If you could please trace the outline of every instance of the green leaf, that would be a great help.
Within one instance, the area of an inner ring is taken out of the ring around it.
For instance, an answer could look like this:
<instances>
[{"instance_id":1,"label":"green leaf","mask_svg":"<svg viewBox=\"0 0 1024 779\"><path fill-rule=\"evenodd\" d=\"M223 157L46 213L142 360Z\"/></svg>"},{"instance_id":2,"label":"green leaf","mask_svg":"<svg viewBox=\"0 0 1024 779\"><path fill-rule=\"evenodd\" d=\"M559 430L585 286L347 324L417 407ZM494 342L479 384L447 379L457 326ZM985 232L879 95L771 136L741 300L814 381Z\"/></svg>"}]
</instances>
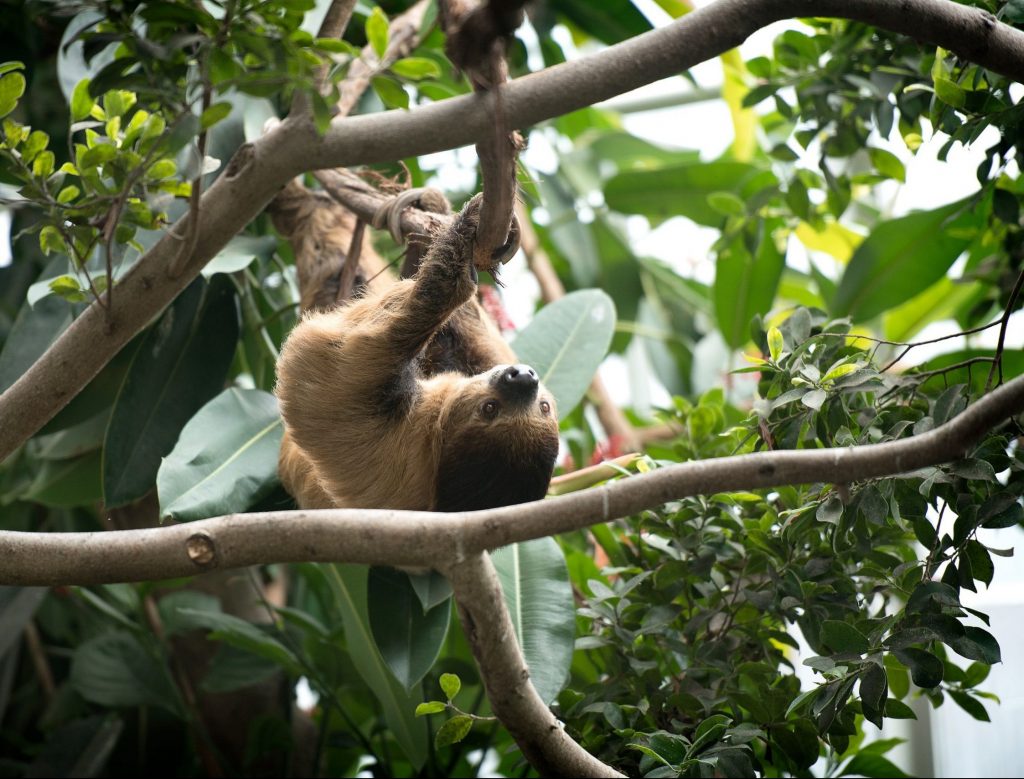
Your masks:
<instances>
[{"instance_id":1,"label":"green leaf","mask_svg":"<svg viewBox=\"0 0 1024 779\"><path fill-rule=\"evenodd\" d=\"M56 278L49 282L49 288L52 293L70 302L76 303L85 301L87 297L77 278L70 275L66 274Z\"/></svg>"},{"instance_id":2,"label":"green leaf","mask_svg":"<svg viewBox=\"0 0 1024 779\"><path fill-rule=\"evenodd\" d=\"M439 701L431 701L418 704L415 711L415 716L418 717L442 712L447 709L447 704Z\"/></svg>"},{"instance_id":3,"label":"green leaf","mask_svg":"<svg viewBox=\"0 0 1024 779\"><path fill-rule=\"evenodd\" d=\"M573 292L543 308L515 339L513 347L519 359L533 367L555 399L560 416L565 417L583 397L598 367L605 356L615 328L615 308L609 296L600 290L592 289Z\"/></svg>"},{"instance_id":4,"label":"green leaf","mask_svg":"<svg viewBox=\"0 0 1024 779\"><path fill-rule=\"evenodd\" d=\"M991 721L988 713L981 701L968 693L950 688L947 692L959 706L976 720L987 722Z\"/></svg>"},{"instance_id":5,"label":"green leaf","mask_svg":"<svg viewBox=\"0 0 1024 779\"><path fill-rule=\"evenodd\" d=\"M910 669L912 678L915 684L923 688L935 688L943 679L943 663L933 654L924 650L913 648L906 648L893 651L897 659Z\"/></svg>"},{"instance_id":6,"label":"green leaf","mask_svg":"<svg viewBox=\"0 0 1024 779\"><path fill-rule=\"evenodd\" d=\"M471 729L473 720L469 715L457 715L444 723L439 729L435 735L435 748L439 749L461 741L467 736Z\"/></svg>"},{"instance_id":7,"label":"green leaf","mask_svg":"<svg viewBox=\"0 0 1024 779\"><path fill-rule=\"evenodd\" d=\"M211 261L207 263L201 271L202 275L209 280L216 273L231 274L249 267L255 259L268 260L277 248L277 241L273 236L267 235L257 237L244 235L232 238Z\"/></svg>"},{"instance_id":8,"label":"green leaf","mask_svg":"<svg viewBox=\"0 0 1024 779\"><path fill-rule=\"evenodd\" d=\"M742 197L742 185L758 174L761 169L746 163L725 160L707 163L697 161L645 170L632 170L621 172L607 181L604 188L605 199L610 208L626 213L634 213L660 219L684 215L698 224L718 228L725 218L708 203L708 196L715 192L729 192Z\"/></svg>"},{"instance_id":9,"label":"green leaf","mask_svg":"<svg viewBox=\"0 0 1024 779\"><path fill-rule=\"evenodd\" d=\"M838 316L851 316L854 321L865 321L915 296L923 289L942 278L948 269L970 242L978 217L972 213L964 214L970 203L969 198L932 211L915 213L885 222L877 226L855 251L841 279L832 304L832 313ZM953 230L951 223L963 215L966 230Z\"/></svg>"},{"instance_id":10,"label":"green leaf","mask_svg":"<svg viewBox=\"0 0 1024 779\"><path fill-rule=\"evenodd\" d=\"M12 112L16 106L18 101L24 93L26 85L25 77L19 72L8 72L0 77L0 118L1 118Z\"/></svg>"},{"instance_id":11,"label":"green leaf","mask_svg":"<svg viewBox=\"0 0 1024 779\"><path fill-rule=\"evenodd\" d=\"M79 196L80 192L79 186L69 185L62 188L57 197L57 202L60 204L66 204L72 201Z\"/></svg>"},{"instance_id":12,"label":"green leaf","mask_svg":"<svg viewBox=\"0 0 1024 779\"><path fill-rule=\"evenodd\" d=\"M934 86L936 95L944 102L956 108L963 108L966 104L966 91L961 87L949 79L940 77L934 79Z\"/></svg>"},{"instance_id":13,"label":"green leaf","mask_svg":"<svg viewBox=\"0 0 1024 779\"><path fill-rule=\"evenodd\" d=\"M367 593L367 608L373 637L380 655L390 671L406 690L411 690L431 668L439 655L447 635L451 609L449 600L425 612L405 573L391 568L371 567L369 574Z\"/></svg>"},{"instance_id":14,"label":"green leaf","mask_svg":"<svg viewBox=\"0 0 1024 779\"><path fill-rule=\"evenodd\" d=\"M389 77L383 76L374 76L371 80L372 85L377 94L387 107L409 109L409 95L399 83Z\"/></svg>"},{"instance_id":15,"label":"green leaf","mask_svg":"<svg viewBox=\"0 0 1024 779\"><path fill-rule=\"evenodd\" d=\"M416 721L414 711L417 701L405 691L388 669L380 655L371 634L366 606L367 600L367 567L358 565L338 565L326 566L327 580L331 591L333 604L340 611L344 628L346 645L356 670L380 702L388 728L417 772L426 762L428 745L424 728Z\"/></svg>"},{"instance_id":16,"label":"green leaf","mask_svg":"<svg viewBox=\"0 0 1024 779\"><path fill-rule=\"evenodd\" d=\"M379 6L375 6L365 22L365 34L373 49L379 58L383 58L388 45L389 31L388 18Z\"/></svg>"},{"instance_id":17,"label":"green leaf","mask_svg":"<svg viewBox=\"0 0 1024 779\"><path fill-rule=\"evenodd\" d=\"M178 613L182 629L204 628L211 631L211 638L221 640L233 647L259 656L283 668L293 675L299 675L304 672L302 665L290 648L258 626L238 617L216 611L185 608L179 608Z\"/></svg>"},{"instance_id":18,"label":"green leaf","mask_svg":"<svg viewBox=\"0 0 1024 779\"><path fill-rule=\"evenodd\" d=\"M194 281L179 297L150 331L134 358L116 400L104 447L104 496L108 507L123 505L141 497L154 486L161 459L172 451L185 422L222 388L228 368L233 358L239 330L237 305L233 285L227 278L221 283L213 282L208 286L201 280Z\"/></svg>"},{"instance_id":19,"label":"green leaf","mask_svg":"<svg viewBox=\"0 0 1024 779\"><path fill-rule=\"evenodd\" d=\"M854 756L843 768L839 776L859 776L883 779L901 779L909 776L882 755L861 753Z\"/></svg>"},{"instance_id":20,"label":"green leaf","mask_svg":"<svg viewBox=\"0 0 1024 779\"><path fill-rule=\"evenodd\" d=\"M777 363L782 353L784 346L784 341L783 336L779 328L773 326L768 330L767 339L771 360Z\"/></svg>"},{"instance_id":21,"label":"green leaf","mask_svg":"<svg viewBox=\"0 0 1024 779\"><path fill-rule=\"evenodd\" d=\"M71 322L72 312L67 303L55 298L49 297L38 301L34 307L26 302L22 305L0 353L0 392L4 391L26 372ZM59 257L42 272L41 277L46 278L67 269L67 260Z\"/></svg>"},{"instance_id":22,"label":"green leaf","mask_svg":"<svg viewBox=\"0 0 1024 779\"><path fill-rule=\"evenodd\" d=\"M720 192L713 192L708 195L708 205L721 214L728 216L737 216L746 213L746 206L743 200L739 197L731 192Z\"/></svg>"},{"instance_id":23,"label":"green leaf","mask_svg":"<svg viewBox=\"0 0 1024 779\"><path fill-rule=\"evenodd\" d=\"M256 685L278 672L280 665L262 656L225 644L219 648L202 679L199 687L204 691L210 693L225 693Z\"/></svg>"},{"instance_id":24,"label":"green leaf","mask_svg":"<svg viewBox=\"0 0 1024 779\"><path fill-rule=\"evenodd\" d=\"M887 177L901 182L905 182L905 165L892 153L882 149L873 147L868 150L872 164L878 172Z\"/></svg>"},{"instance_id":25,"label":"green leaf","mask_svg":"<svg viewBox=\"0 0 1024 779\"><path fill-rule=\"evenodd\" d=\"M186 521L244 511L277 485L277 467L280 444L283 432L276 398L266 391L229 388L201 408L184 427L173 450L161 463L157 476L161 518Z\"/></svg>"},{"instance_id":26,"label":"green leaf","mask_svg":"<svg viewBox=\"0 0 1024 779\"><path fill-rule=\"evenodd\" d=\"M450 598L452 593L451 585L445 577L439 573L433 570L423 574L407 573L409 582L419 599L424 612L429 610Z\"/></svg>"},{"instance_id":27,"label":"green leaf","mask_svg":"<svg viewBox=\"0 0 1024 779\"><path fill-rule=\"evenodd\" d=\"M173 176L177 171L177 165L172 159L161 159L153 163L146 172L149 179L158 180Z\"/></svg>"},{"instance_id":28,"label":"green leaf","mask_svg":"<svg viewBox=\"0 0 1024 779\"><path fill-rule=\"evenodd\" d=\"M30 622L48 592L46 587L24 587L2 586L0 590L0 659L4 658L9 649L21 640L25 626Z\"/></svg>"},{"instance_id":29,"label":"green leaf","mask_svg":"<svg viewBox=\"0 0 1024 779\"><path fill-rule=\"evenodd\" d=\"M441 68L434 60L420 57L408 57L398 60L390 66L391 71L400 77L417 80L424 78L441 76Z\"/></svg>"},{"instance_id":30,"label":"green leaf","mask_svg":"<svg viewBox=\"0 0 1024 779\"><path fill-rule=\"evenodd\" d=\"M575 637L575 605L564 556L555 539L548 537L512 545L496 551L493 558L516 633L524 654L534 686L544 703L552 702L567 680L571 663Z\"/></svg>"},{"instance_id":31,"label":"green leaf","mask_svg":"<svg viewBox=\"0 0 1024 779\"><path fill-rule=\"evenodd\" d=\"M230 102L225 101L211 104L200 116L200 128L204 131L226 118L231 113L232 105Z\"/></svg>"},{"instance_id":32,"label":"green leaf","mask_svg":"<svg viewBox=\"0 0 1024 779\"><path fill-rule=\"evenodd\" d=\"M868 651L870 645L868 639L851 624L836 620L825 620L822 624L820 641L836 652L846 652L862 654Z\"/></svg>"},{"instance_id":33,"label":"green leaf","mask_svg":"<svg viewBox=\"0 0 1024 779\"><path fill-rule=\"evenodd\" d=\"M651 29L651 24L647 19L630 0L603 0L597 3L586 0L553 0L550 4L553 11L568 18L574 24L574 29L583 31L606 44L613 44L634 37Z\"/></svg>"},{"instance_id":34,"label":"green leaf","mask_svg":"<svg viewBox=\"0 0 1024 779\"><path fill-rule=\"evenodd\" d=\"M82 644L75 649L71 662L70 681L75 690L87 700L103 706L118 707L151 706L162 708L176 716L184 718L183 707L166 665L158 660L141 644L136 636L124 631L116 631L103 634Z\"/></svg>"},{"instance_id":35,"label":"green leaf","mask_svg":"<svg viewBox=\"0 0 1024 779\"><path fill-rule=\"evenodd\" d=\"M439 683L448 700L451 701L457 696L461 688L461 680L457 675L449 673L443 673L439 679Z\"/></svg>"},{"instance_id":36,"label":"green leaf","mask_svg":"<svg viewBox=\"0 0 1024 779\"><path fill-rule=\"evenodd\" d=\"M719 328L727 344L733 348L741 348L749 339L750 323L754 316L766 313L772 305L785 263L785 256L778 248L773 230L779 225L779 220L768 220L762 224L755 254L750 253L742 238L735 240L722 250L717 258L714 291L715 310Z\"/></svg>"},{"instance_id":37,"label":"green leaf","mask_svg":"<svg viewBox=\"0 0 1024 779\"><path fill-rule=\"evenodd\" d=\"M999 645L994 636L984 629L972 626L964 626L965 635L946 642L952 649L965 658L978 661L991 665L1001 662L1001 653Z\"/></svg>"}]
</instances>

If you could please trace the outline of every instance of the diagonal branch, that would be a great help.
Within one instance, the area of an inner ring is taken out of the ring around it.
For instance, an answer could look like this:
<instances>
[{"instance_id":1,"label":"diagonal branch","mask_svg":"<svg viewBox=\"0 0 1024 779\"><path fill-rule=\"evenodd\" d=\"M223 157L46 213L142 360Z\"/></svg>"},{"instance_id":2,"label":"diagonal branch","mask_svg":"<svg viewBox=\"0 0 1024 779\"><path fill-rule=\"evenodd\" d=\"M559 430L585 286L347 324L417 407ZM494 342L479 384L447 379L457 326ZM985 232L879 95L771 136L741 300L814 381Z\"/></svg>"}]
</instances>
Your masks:
<instances>
[{"instance_id":1,"label":"diagonal branch","mask_svg":"<svg viewBox=\"0 0 1024 779\"><path fill-rule=\"evenodd\" d=\"M195 244L177 279L165 273L180 244L168 234L141 258L119 284L120 305L108 326L101 307L94 302L24 375L0 396L0 462L7 457L74 397L124 345L176 297L222 247L265 207L278 189L295 176L307 170L393 160L474 143L494 128L488 102L468 95L408 111L392 111L335 122L323 138L317 135L309 117L292 117L254 143L242 145L222 175L204 195L197 215L186 215L168 232L188 236L193 218L197 218ZM735 47L754 31L775 21L809 14L854 19L935 43L998 73L1024 82L1024 33L996 21L992 14L948 0L737 0L719 0L668 25L587 57L509 82L502 90L507 127L523 127L579 109L681 71Z\"/></svg>"},{"instance_id":2,"label":"diagonal branch","mask_svg":"<svg viewBox=\"0 0 1024 779\"><path fill-rule=\"evenodd\" d=\"M677 464L563 497L481 511L444 514L390 510L339 509L232 515L156 529L78 533L37 533L0 531L0 585L57 585L154 580L188 576L210 570L280 562L350 562L401 567L433 567L512 543L564 533L623 517L688 496L807 483L842 483L897 474L960 459L1007 418L1024 412L1024 377L1018 377L979 400L957 417L927 433L897 441L847 448L772 451Z\"/></svg>"},{"instance_id":3,"label":"diagonal branch","mask_svg":"<svg viewBox=\"0 0 1024 779\"><path fill-rule=\"evenodd\" d=\"M464 631L480 670L488 699L495 714L515 739L529 763L543 776L618 777L622 775L588 753L569 737L529 681L529 673L510 618L494 566L486 553L479 552L444 567L443 572L451 582Z\"/></svg>"}]
</instances>

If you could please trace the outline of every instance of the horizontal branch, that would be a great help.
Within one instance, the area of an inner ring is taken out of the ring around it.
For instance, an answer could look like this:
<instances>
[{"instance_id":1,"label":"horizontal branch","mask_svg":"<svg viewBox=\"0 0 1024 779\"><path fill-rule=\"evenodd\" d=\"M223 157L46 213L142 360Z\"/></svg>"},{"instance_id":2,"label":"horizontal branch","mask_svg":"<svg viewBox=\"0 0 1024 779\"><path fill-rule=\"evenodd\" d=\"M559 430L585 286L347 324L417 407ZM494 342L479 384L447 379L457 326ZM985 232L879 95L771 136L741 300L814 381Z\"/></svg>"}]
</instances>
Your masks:
<instances>
[{"instance_id":1,"label":"horizontal branch","mask_svg":"<svg viewBox=\"0 0 1024 779\"><path fill-rule=\"evenodd\" d=\"M0 396L0 462L69 402L125 344L171 302L222 247L265 207L276 191L291 178L307 170L386 161L473 144L493 131L494 96L468 95L406 111L396 110L334 121L326 135L319 138L308 117L293 117L254 143L244 145L200 202L198 225L193 233L185 216L118 282L117 302L108 319L100 305L93 303L26 373ZM777 20L808 15L856 19L944 47L1001 74L1024 82L1024 33L997 21L987 12L945 0L719 0L671 24L585 57L509 82L502 90L502 110L509 129L520 128L582 108L682 71L735 47L754 31ZM170 262L181 252L181 236L194 236L194 248L179 274L169 275Z\"/></svg>"},{"instance_id":2,"label":"horizontal branch","mask_svg":"<svg viewBox=\"0 0 1024 779\"><path fill-rule=\"evenodd\" d=\"M956 418L927 433L893 442L845 448L776 451L681 463L562 497L476 512L442 513L383 510L342 509L238 514L156 529L79 533L35 533L0 531L0 585L69 585L169 579L217 569L283 562L348 562L405 567L434 567L507 544L553 535L620 518L687 496L819 482L843 483L898 474L959 459L993 429L1013 415L1024 413L1024 377L1019 377L976 402Z\"/></svg>"}]
</instances>

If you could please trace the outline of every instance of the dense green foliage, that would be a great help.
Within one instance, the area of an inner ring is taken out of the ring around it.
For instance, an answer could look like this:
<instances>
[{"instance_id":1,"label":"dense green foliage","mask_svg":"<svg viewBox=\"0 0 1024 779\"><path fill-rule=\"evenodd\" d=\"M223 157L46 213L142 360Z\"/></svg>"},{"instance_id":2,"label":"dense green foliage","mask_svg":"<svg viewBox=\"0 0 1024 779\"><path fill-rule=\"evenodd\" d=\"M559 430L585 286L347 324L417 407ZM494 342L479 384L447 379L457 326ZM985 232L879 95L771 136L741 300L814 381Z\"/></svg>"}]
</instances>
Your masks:
<instances>
[{"instance_id":1,"label":"dense green foliage","mask_svg":"<svg viewBox=\"0 0 1024 779\"><path fill-rule=\"evenodd\" d=\"M612 110L589 108L527 129L534 141L557 149L557 169L524 169L523 188L541 243L571 295L541 311L514 343L557 395L570 461L581 465L616 449L586 412L585 387L608 350L650 370L674 397L668 409L627 408L635 423L670 422L679 435L650 444L634 470L752 451L854 446L909 437L947 421L998 381L1024 372L1024 355L950 339L950 353L921 362L907 345L927 324L952 321L959 330L978 329L1018 307L1024 240L1017 149L1022 113L1006 79L942 51L855 23L815 19L780 34L770 54L743 63L734 51L722 56L736 141L721 158L661 147L630 134ZM966 459L946 466L848 485L815 484L687 498L607 526L500 550L494 559L538 690L585 748L626 773L659 776L899 775L885 755L893 741L864 742L885 720L913 717L913 698L960 707L979 720L1001 716L983 682L1001 653L983 615L961 605L961 593L993 582L1023 520L1024 469L1014 427L992 432ZM272 565L214 580L0 591L0 771L3 775L282 774L472 776L485 764L507 775L529 772L509 735L492 717L444 578L358 566ZM330 64L327 95L311 97L314 118L324 128L349 64L365 44L384 52L389 20L409 4L359 2L343 42L313 37L326 3L274 0L17 3L0 11L6 31L0 73L0 196L14 200L13 263L0 269L0 391L11 385L91 301L116 309L118 280L220 171L236 148L309 91L322 64ZM293 251L261 215L67 407L0 467L0 529L60 532L132 527L292 506L274 477L281 427L272 393L277 350L298 315ZM626 40L652 26L631 1L546 0L530 13L533 31L509 47L513 76L562 61L576 49ZM987 144L975 191L938 208L894 216L888 206L914 155L934 132L945 133L940 159L960 144ZM443 38L428 11L417 51L376 74L357 111L399 110L469 91L443 54ZM677 216L714 231L715 280L706 284L633 249L628 216L657 224ZM432 176L427 162L409 158L376 168L420 186ZM1024 24L1020 2L975 1L1008 23ZM299 680L318 696L308 711L294 706ZM658 0L669 16L686 12L683 0ZM796 676L800 664L814 670L812 684ZM1011 528L997 546L987 531Z\"/></svg>"}]
</instances>

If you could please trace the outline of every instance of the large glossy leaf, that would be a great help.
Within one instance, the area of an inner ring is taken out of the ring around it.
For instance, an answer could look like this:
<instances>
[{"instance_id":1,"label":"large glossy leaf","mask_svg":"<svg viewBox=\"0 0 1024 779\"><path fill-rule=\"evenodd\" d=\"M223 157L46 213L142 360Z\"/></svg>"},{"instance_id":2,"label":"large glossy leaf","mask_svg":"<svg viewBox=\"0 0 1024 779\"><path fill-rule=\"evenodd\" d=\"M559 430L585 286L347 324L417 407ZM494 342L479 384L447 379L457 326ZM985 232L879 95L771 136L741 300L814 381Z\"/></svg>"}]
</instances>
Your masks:
<instances>
[{"instance_id":1,"label":"large glossy leaf","mask_svg":"<svg viewBox=\"0 0 1024 779\"><path fill-rule=\"evenodd\" d=\"M941 278L973 239L979 218L978 212L964 211L970 207L970 198L931 211L915 213L885 222L877 226L855 251L839 283L832 305L832 313L838 316L851 316L854 321L864 321L907 301Z\"/></svg>"},{"instance_id":2,"label":"large glossy leaf","mask_svg":"<svg viewBox=\"0 0 1024 779\"><path fill-rule=\"evenodd\" d=\"M201 408L182 430L176 446L160 465L157 482L162 517L185 521L243 511L270 491L277 483L277 465L282 429L276 398L266 391L229 388Z\"/></svg>"},{"instance_id":3,"label":"large glossy leaf","mask_svg":"<svg viewBox=\"0 0 1024 779\"><path fill-rule=\"evenodd\" d=\"M555 397L560 414L565 415L581 400L599 365L606 355L615 326L615 311L613 301L602 290L580 290L550 304L540 311L530 324L520 332L513 345L518 358L536 369L542 381Z\"/></svg>"},{"instance_id":4,"label":"large glossy leaf","mask_svg":"<svg viewBox=\"0 0 1024 779\"><path fill-rule=\"evenodd\" d=\"M239 331L237 304L233 285L227 277L219 276L207 285L199 278L185 290L151 330L136 353L116 401L104 446L103 471L104 498L107 506L118 506L142 497L154 485L161 458L172 450L184 425L202 405L221 390L234 353Z\"/></svg>"},{"instance_id":5,"label":"large glossy leaf","mask_svg":"<svg viewBox=\"0 0 1024 779\"><path fill-rule=\"evenodd\" d=\"M20 498L55 508L68 508L85 505L98 501L102 496L101 473L101 451L95 450L79 457L63 460L46 460L37 471L35 477Z\"/></svg>"},{"instance_id":6,"label":"large glossy leaf","mask_svg":"<svg viewBox=\"0 0 1024 779\"><path fill-rule=\"evenodd\" d=\"M341 613L347 647L352 661L361 677L377 696L390 732L402 748L407 758L418 771L427 759L428 737L425 721L417 721L414 714L416 705L422 700L422 696L407 693L391 673L378 651L371 633L366 605L367 601L367 568L360 565L342 564L327 566L327 579L331 588L334 604Z\"/></svg>"},{"instance_id":7,"label":"large glossy leaf","mask_svg":"<svg viewBox=\"0 0 1024 779\"><path fill-rule=\"evenodd\" d=\"M77 647L72 658L70 680L75 690L87 700L105 706L157 706L181 717L182 706L166 666L160 662L141 645L137 637L125 631L115 631L100 635Z\"/></svg>"},{"instance_id":8,"label":"large glossy leaf","mask_svg":"<svg viewBox=\"0 0 1024 779\"><path fill-rule=\"evenodd\" d=\"M581 30L607 44L613 44L639 35L651 29L651 24L630 0L603 0L599 3L588 0L551 0L550 7L563 15Z\"/></svg>"},{"instance_id":9,"label":"large glossy leaf","mask_svg":"<svg viewBox=\"0 0 1024 779\"><path fill-rule=\"evenodd\" d=\"M933 284L902 304L885 312L884 321L884 335L886 339L902 342L908 341L930 323L953 317L956 311L978 293L982 286L979 282L965 283L956 283L947 277L943 277Z\"/></svg>"},{"instance_id":10,"label":"large glossy leaf","mask_svg":"<svg viewBox=\"0 0 1024 779\"><path fill-rule=\"evenodd\" d=\"M38 302L35 307L23 304L0 354L0 392L4 391L20 378L70 324L72 320L72 307L65 301L56 297L48 297Z\"/></svg>"},{"instance_id":11,"label":"large glossy leaf","mask_svg":"<svg viewBox=\"0 0 1024 779\"><path fill-rule=\"evenodd\" d=\"M532 681L543 701L551 703L568 678L575 638L575 604L564 555L553 538L541 538L499 549L492 556L519 641L524 653Z\"/></svg>"},{"instance_id":12,"label":"large glossy leaf","mask_svg":"<svg viewBox=\"0 0 1024 779\"><path fill-rule=\"evenodd\" d=\"M20 640L25 625L29 622L48 591L45 587L5 587L0 587L0 658L2 658L16 641Z\"/></svg>"},{"instance_id":13,"label":"large glossy leaf","mask_svg":"<svg viewBox=\"0 0 1024 779\"><path fill-rule=\"evenodd\" d=\"M772 232L776 224L770 221L763 224L755 252L751 254L741 237L722 250L717 260L714 293L715 308L719 328L727 344L734 349L739 348L749 340L750 324L755 315L766 313L772 305L785 263L784 254L776 244L776 237Z\"/></svg>"},{"instance_id":14,"label":"large glossy leaf","mask_svg":"<svg viewBox=\"0 0 1024 779\"><path fill-rule=\"evenodd\" d=\"M451 599L447 598L441 603L425 611L418 595L411 585L408 576L402 572L388 567L373 567L368 574L367 606L373 638L382 658L396 679L408 690L418 683L434 664L446 639L451 609Z\"/></svg>"},{"instance_id":15,"label":"large glossy leaf","mask_svg":"<svg viewBox=\"0 0 1024 779\"><path fill-rule=\"evenodd\" d=\"M675 216L685 216L699 224L714 227L721 226L723 219L722 214L710 206L707 199L711 193L724 191L739 194L743 185L761 171L755 166L746 163L725 160L707 163L694 162L643 171L637 170L626 171L613 177L606 183L604 193L608 206L623 213L638 213L658 220Z\"/></svg>"}]
</instances>

